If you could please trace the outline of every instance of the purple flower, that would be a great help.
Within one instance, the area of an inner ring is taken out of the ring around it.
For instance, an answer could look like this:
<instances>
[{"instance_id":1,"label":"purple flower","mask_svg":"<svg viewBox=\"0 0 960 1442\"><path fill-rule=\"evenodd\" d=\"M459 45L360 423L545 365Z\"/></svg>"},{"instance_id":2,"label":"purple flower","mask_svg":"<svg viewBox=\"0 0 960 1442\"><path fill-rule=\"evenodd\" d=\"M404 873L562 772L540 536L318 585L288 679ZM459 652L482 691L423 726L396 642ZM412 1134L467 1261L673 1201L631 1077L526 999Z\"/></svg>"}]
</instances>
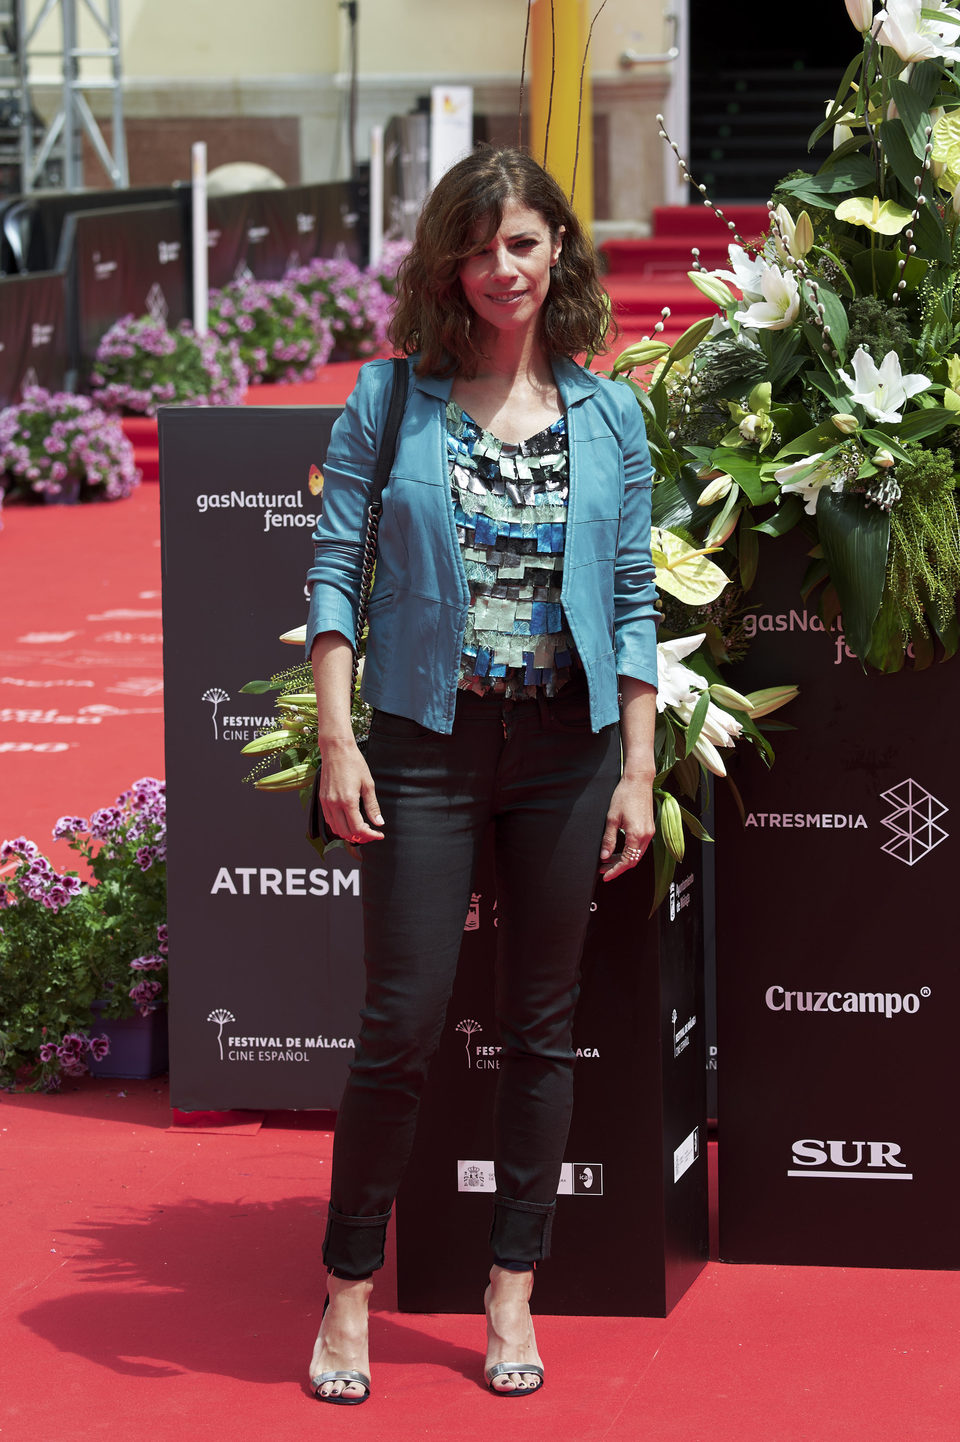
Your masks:
<instances>
[{"instance_id":1,"label":"purple flower","mask_svg":"<svg viewBox=\"0 0 960 1442\"><path fill-rule=\"evenodd\" d=\"M130 962L131 969L142 971L161 970L166 963L162 956L155 955L149 955L136 958ZM131 991L130 996L134 995Z\"/></svg>"},{"instance_id":2,"label":"purple flower","mask_svg":"<svg viewBox=\"0 0 960 1442\"><path fill-rule=\"evenodd\" d=\"M150 1013L152 1006L162 991L161 983L150 980L142 980L129 990L128 995L138 1007L142 1015L146 1016Z\"/></svg>"},{"instance_id":3,"label":"purple flower","mask_svg":"<svg viewBox=\"0 0 960 1442\"><path fill-rule=\"evenodd\" d=\"M39 1052L39 1059L42 1064L47 1065L57 1057L57 1047L55 1043L48 1042L41 1045Z\"/></svg>"},{"instance_id":4,"label":"purple flower","mask_svg":"<svg viewBox=\"0 0 960 1442\"><path fill-rule=\"evenodd\" d=\"M104 1034L90 1039L90 1053L95 1061L101 1061L110 1053L110 1045L109 1038Z\"/></svg>"},{"instance_id":5,"label":"purple flower","mask_svg":"<svg viewBox=\"0 0 960 1442\"><path fill-rule=\"evenodd\" d=\"M55 824L52 835L54 839L60 839L67 836L71 836L79 832L86 832L88 828L88 823L86 819L74 816L62 816Z\"/></svg>"}]
</instances>

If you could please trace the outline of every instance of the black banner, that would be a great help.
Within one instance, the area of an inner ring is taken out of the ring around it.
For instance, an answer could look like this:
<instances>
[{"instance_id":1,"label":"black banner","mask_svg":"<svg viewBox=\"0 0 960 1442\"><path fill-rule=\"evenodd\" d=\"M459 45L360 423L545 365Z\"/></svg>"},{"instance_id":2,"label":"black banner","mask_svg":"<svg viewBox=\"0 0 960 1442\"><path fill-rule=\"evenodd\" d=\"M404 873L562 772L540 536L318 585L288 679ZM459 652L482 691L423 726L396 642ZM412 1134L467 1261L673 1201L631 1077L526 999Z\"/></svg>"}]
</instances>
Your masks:
<instances>
[{"instance_id":1,"label":"black banner","mask_svg":"<svg viewBox=\"0 0 960 1442\"><path fill-rule=\"evenodd\" d=\"M649 920L653 863L596 890L583 959L582 989L575 1026L575 1111L560 1186L551 1260L537 1272L537 1311L556 1314L665 1316L707 1261L707 1176L700 847L694 842L661 909ZM477 1280L488 1266L492 1196L492 1128L498 1045L493 1012L493 954L497 919L491 853L480 869L464 939L456 987L420 1114L416 1144L397 1206L398 1298L403 1311L469 1312L477 1306ZM423 1266L425 1256L444 1256L443 1268Z\"/></svg>"},{"instance_id":2,"label":"black banner","mask_svg":"<svg viewBox=\"0 0 960 1442\"><path fill-rule=\"evenodd\" d=\"M306 263L314 257L343 255L361 265L365 259L366 238L360 235L355 187L349 181L209 197L208 211L209 287L219 289L235 280L250 276L261 280L280 279L291 267Z\"/></svg>"},{"instance_id":3,"label":"black banner","mask_svg":"<svg viewBox=\"0 0 960 1442\"><path fill-rule=\"evenodd\" d=\"M788 681L798 682L802 695L781 716L798 729L775 736L777 762L769 774L741 747L730 764L747 812L744 825L721 785L717 789L720 1196L720 1253L726 1261L943 1268L960 1266L956 1219L960 1163L947 1139L956 1090L955 1022L960 996L954 936L960 777L948 754L960 696L960 660L888 676L865 671L845 646L842 629L827 631L799 593L806 560L799 542L790 537L768 544L761 555L759 608L747 617L756 634L750 654L732 683L742 689Z\"/></svg>"},{"instance_id":4,"label":"black banner","mask_svg":"<svg viewBox=\"0 0 960 1442\"><path fill-rule=\"evenodd\" d=\"M305 619L303 578L312 553L310 540L319 506L308 490L308 473L325 453L336 408L162 408L160 414L166 757L169 838L168 890L171 972L171 1103L180 1109L336 1108L352 1053L362 989L358 866L342 848L320 859L305 838L305 819L296 792L267 796L242 783L252 761L239 753L262 725L272 723L271 696L240 695L240 686L300 661L302 650L280 644L277 637Z\"/></svg>"},{"instance_id":5,"label":"black banner","mask_svg":"<svg viewBox=\"0 0 960 1442\"><path fill-rule=\"evenodd\" d=\"M100 339L115 321L128 314L137 317L148 314L172 327L188 315L184 217L180 203L173 201L149 205L73 213L66 217L61 240L59 268L67 274L71 337L70 369L75 371L82 385L86 382Z\"/></svg>"},{"instance_id":6,"label":"black banner","mask_svg":"<svg viewBox=\"0 0 960 1442\"><path fill-rule=\"evenodd\" d=\"M0 406L20 403L24 387L38 385L54 391L62 389L65 379L67 353L66 290L64 277L58 274L0 277Z\"/></svg>"}]
</instances>

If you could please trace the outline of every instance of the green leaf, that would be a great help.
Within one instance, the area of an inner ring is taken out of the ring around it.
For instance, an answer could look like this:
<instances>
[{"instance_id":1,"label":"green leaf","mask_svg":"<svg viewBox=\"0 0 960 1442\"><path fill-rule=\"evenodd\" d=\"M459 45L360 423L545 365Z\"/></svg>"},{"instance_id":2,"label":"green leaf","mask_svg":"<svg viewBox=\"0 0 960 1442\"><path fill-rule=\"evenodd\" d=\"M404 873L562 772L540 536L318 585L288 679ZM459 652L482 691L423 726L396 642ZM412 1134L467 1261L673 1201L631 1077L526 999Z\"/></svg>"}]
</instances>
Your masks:
<instances>
[{"instance_id":1,"label":"green leaf","mask_svg":"<svg viewBox=\"0 0 960 1442\"><path fill-rule=\"evenodd\" d=\"M738 534L738 559L741 588L749 592L755 579L759 560L759 541L752 524L753 517L751 512L745 511L740 523Z\"/></svg>"},{"instance_id":2,"label":"green leaf","mask_svg":"<svg viewBox=\"0 0 960 1442\"><path fill-rule=\"evenodd\" d=\"M692 752L695 745L700 736L711 698L708 691L704 690L701 694L695 706L689 722L686 727L686 750L688 755Z\"/></svg>"},{"instance_id":3,"label":"green leaf","mask_svg":"<svg viewBox=\"0 0 960 1442\"><path fill-rule=\"evenodd\" d=\"M788 494L781 500L780 504L771 516L753 528L757 532L775 537L785 534L801 521L803 514L803 503L799 496Z\"/></svg>"},{"instance_id":4,"label":"green leaf","mask_svg":"<svg viewBox=\"0 0 960 1442\"><path fill-rule=\"evenodd\" d=\"M837 123L842 123L850 113L846 103L851 84L863 64L864 56L862 51L849 64L840 83L826 119L812 132L808 142L808 149L812 149L820 138L832 130Z\"/></svg>"},{"instance_id":5,"label":"green leaf","mask_svg":"<svg viewBox=\"0 0 960 1442\"><path fill-rule=\"evenodd\" d=\"M892 423L896 435L900 440L909 439L917 440L921 437L938 433L948 425L956 425L958 415L946 408L936 406L916 411L909 415L899 424Z\"/></svg>"},{"instance_id":6,"label":"green leaf","mask_svg":"<svg viewBox=\"0 0 960 1442\"><path fill-rule=\"evenodd\" d=\"M663 529L685 528L692 531L705 530L711 509L698 507L697 499L705 483L700 479L694 466L688 465L683 467L678 476L666 478L654 486L652 492L652 524Z\"/></svg>"},{"instance_id":7,"label":"green leaf","mask_svg":"<svg viewBox=\"0 0 960 1442\"><path fill-rule=\"evenodd\" d=\"M279 688L267 680L255 680L245 684L240 689L241 693L250 694L262 694Z\"/></svg>"},{"instance_id":8,"label":"green leaf","mask_svg":"<svg viewBox=\"0 0 960 1442\"><path fill-rule=\"evenodd\" d=\"M890 532L890 517L878 507L867 507L860 499L836 495L825 490L820 493L817 511L818 531L832 582L840 598L846 642L862 661L869 651L873 626L879 610L883 592Z\"/></svg>"},{"instance_id":9,"label":"green leaf","mask_svg":"<svg viewBox=\"0 0 960 1442\"><path fill-rule=\"evenodd\" d=\"M928 202L922 209L914 228L914 238L920 252L929 258L946 265L952 264L952 246L936 202L931 193Z\"/></svg>"},{"instance_id":10,"label":"green leaf","mask_svg":"<svg viewBox=\"0 0 960 1442\"><path fill-rule=\"evenodd\" d=\"M652 845L655 881L653 898L649 916L652 916L667 894L675 872L676 862L666 847L658 829L654 835Z\"/></svg>"},{"instance_id":11,"label":"green leaf","mask_svg":"<svg viewBox=\"0 0 960 1442\"><path fill-rule=\"evenodd\" d=\"M810 203L832 209L833 205L831 198L839 195L846 196L872 184L874 179L874 166L865 156L851 155L832 167L828 159L824 168L816 175L782 182L780 189Z\"/></svg>"},{"instance_id":12,"label":"green leaf","mask_svg":"<svg viewBox=\"0 0 960 1442\"><path fill-rule=\"evenodd\" d=\"M824 312L824 322L830 329L830 341L841 357L845 356L849 325L845 308L834 290L823 284L819 284L817 295ZM816 304L808 283L803 285L803 293L812 309L817 310Z\"/></svg>"},{"instance_id":13,"label":"green leaf","mask_svg":"<svg viewBox=\"0 0 960 1442\"><path fill-rule=\"evenodd\" d=\"M686 808L681 805L680 810L684 822L693 835L698 839L705 842L712 842L713 839L706 830L698 818Z\"/></svg>"},{"instance_id":14,"label":"green leaf","mask_svg":"<svg viewBox=\"0 0 960 1442\"><path fill-rule=\"evenodd\" d=\"M730 448L720 447L712 453L711 460L713 467L724 472L733 478L752 504L761 504L763 500L763 488L760 474L761 458L755 453L747 453Z\"/></svg>"},{"instance_id":15,"label":"green leaf","mask_svg":"<svg viewBox=\"0 0 960 1442\"><path fill-rule=\"evenodd\" d=\"M896 105L906 135L916 159L923 161L927 141L925 131L931 124L928 107L917 93L912 84L897 79L890 82L889 88L891 97ZM887 127L885 123L882 129L882 136L885 142Z\"/></svg>"}]
</instances>

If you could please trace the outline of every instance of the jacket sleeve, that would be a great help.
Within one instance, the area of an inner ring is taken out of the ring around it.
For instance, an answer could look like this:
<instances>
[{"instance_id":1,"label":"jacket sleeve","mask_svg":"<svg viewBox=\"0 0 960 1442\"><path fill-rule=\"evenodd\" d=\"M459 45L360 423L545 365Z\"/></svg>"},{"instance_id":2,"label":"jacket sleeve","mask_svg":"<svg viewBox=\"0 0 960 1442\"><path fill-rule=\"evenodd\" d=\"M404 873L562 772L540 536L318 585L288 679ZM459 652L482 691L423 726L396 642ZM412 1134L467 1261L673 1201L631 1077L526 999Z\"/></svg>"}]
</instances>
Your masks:
<instances>
[{"instance_id":1,"label":"jacket sleeve","mask_svg":"<svg viewBox=\"0 0 960 1442\"><path fill-rule=\"evenodd\" d=\"M615 620L615 645L618 674L633 677L657 686L657 629L660 618L650 545L651 523L652 468L641 409L628 386L620 385L621 432L620 438L624 464L625 489L615 568L614 616Z\"/></svg>"},{"instance_id":2,"label":"jacket sleeve","mask_svg":"<svg viewBox=\"0 0 960 1442\"><path fill-rule=\"evenodd\" d=\"M389 361L363 365L356 385L333 429L325 461L321 513L314 535L314 560L307 572L307 584L310 596L306 633L306 654L308 659L315 636L326 631L338 631L354 646L368 502L377 457L379 410L378 400L382 386L380 371Z\"/></svg>"}]
</instances>

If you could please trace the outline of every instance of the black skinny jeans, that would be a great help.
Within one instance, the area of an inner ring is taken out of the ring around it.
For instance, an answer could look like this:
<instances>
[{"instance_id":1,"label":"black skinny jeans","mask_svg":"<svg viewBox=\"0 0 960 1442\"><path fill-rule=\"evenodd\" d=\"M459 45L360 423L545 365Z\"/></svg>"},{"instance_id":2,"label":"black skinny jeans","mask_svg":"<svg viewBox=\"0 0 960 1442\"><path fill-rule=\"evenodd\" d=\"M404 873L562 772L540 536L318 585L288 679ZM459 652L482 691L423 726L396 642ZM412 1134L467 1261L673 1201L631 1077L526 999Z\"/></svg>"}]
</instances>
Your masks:
<instances>
[{"instance_id":1,"label":"black skinny jeans","mask_svg":"<svg viewBox=\"0 0 960 1442\"><path fill-rule=\"evenodd\" d=\"M621 771L618 727L591 732L585 679L577 676L552 700L510 702L493 695L460 694L452 736L441 735L387 712L375 714L367 754L385 824L385 840L366 845L361 863L367 992L357 1050L337 1119L324 1262L343 1277L362 1277L382 1265L387 1221L413 1142L421 1089L442 1031L457 964L478 850L489 820L494 823L497 907L496 1014L502 1048L495 1106L493 1255L517 1262L537 1262L547 1255L557 1187L572 1108L572 1020L579 989L579 967L608 805Z\"/></svg>"}]
</instances>

